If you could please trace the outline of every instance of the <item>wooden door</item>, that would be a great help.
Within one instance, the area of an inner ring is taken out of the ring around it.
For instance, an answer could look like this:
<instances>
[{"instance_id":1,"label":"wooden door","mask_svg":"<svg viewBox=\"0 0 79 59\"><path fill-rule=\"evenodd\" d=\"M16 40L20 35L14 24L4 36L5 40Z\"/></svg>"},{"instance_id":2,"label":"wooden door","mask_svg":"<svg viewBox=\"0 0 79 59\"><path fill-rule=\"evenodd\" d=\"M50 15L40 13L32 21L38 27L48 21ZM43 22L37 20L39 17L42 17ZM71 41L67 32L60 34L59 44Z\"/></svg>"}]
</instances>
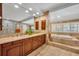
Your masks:
<instances>
[{"instance_id":1,"label":"wooden door","mask_svg":"<svg viewBox=\"0 0 79 59\"><path fill-rule=\"evenodd\" d=\"M2 3L0 3L0 32L2 29Z\"/></svg>"},{"instance_id":2,"label":"wooden door","mask_svg":"<svg viewBox=\"0 0 79 59\"><path fill-rule=\"evenodd\" d=\"M32 50L32 37L31 39L29 38L30 39L25 39L23 42L23 55L28 55Z\"/></svg>"}]
</instances>

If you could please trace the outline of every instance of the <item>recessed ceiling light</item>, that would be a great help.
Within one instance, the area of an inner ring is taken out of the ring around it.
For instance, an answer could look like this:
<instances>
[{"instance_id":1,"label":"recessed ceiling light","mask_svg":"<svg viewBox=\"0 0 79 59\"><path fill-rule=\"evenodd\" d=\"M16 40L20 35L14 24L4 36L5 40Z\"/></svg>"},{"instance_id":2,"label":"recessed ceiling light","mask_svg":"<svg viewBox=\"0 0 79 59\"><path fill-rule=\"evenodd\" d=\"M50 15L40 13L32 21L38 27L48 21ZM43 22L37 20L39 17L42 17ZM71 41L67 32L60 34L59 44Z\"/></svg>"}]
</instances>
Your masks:
<instances>
[{"instance_id":1,"label":"recessed ceiling light","mask_svg":"<svg viewBox=\"0 0 79 59\"><path fill-rule=\"evenodd\" d=\"M15 8L19 8L19 6L18 5L14 5Z\"/></svg>"},{"instance_id":2,"label":"recessed ceiling light","mask_svg":"<svg viewBox=\"0 0 79 59\"><path fill-rule=\"evenodd\" d=\"M35 13L39 15L39 12Z\"/></svg>"},{"instance_id":3,"label":"recessed ceiling light","mask_svg":"<svg viewBox=\"0 0 79 59\"><path fill-rule=\"evenodd\" d=\"M27 10L24 12L29 13L29 11Z\"/></svg>"},{"instance_id":4,"label":"recessed ceiling light","mask_svg":"<svg viewBox=\"0 0 79 59\"><path fill-rule=\"evenodd\" d=\"M36 16L36 14L33 14L33 16Z\"/></svg>"},{"instance_id":5,"label":"recessed ceiling light","mask_svg":"<svg viewBox=\"0 0 79 59\"><path fill-rule=\"evenodd\" d=\"M23 3L17 3L21 5Z\"/></svg>"},{"instance_id":6,"label":"recessed ceiling light","mask_svg":"<svg viewBox=\"0 0 79 59\"><path fill-rule=\"evenodd\" d=\"M0 18L1 19L2 19L1 15Z\"/></svg>"},{"instance_id":7,"label":"recessed ceiling light","mask_svg":"<svg viewBox=\"0 0 79 59\"><path fill-rule=\"evenodd\" d=\"M32 8L29 8L30 11L32 11Z\"/></svg>"}]
</instances>

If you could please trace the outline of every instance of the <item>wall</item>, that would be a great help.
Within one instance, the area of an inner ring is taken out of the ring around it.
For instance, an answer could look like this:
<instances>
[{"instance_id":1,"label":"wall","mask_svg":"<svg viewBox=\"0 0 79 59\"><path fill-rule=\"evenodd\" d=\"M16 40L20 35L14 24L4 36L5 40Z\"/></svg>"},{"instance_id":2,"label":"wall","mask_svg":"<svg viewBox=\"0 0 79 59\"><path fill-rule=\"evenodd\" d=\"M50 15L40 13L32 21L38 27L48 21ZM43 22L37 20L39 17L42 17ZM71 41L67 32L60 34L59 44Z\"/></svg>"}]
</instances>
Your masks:
<instances>
[{"instance_id":1,"label":"wall","mask_svg":"<svg viewBox=\"0 0 79 59\"><path fill-rule=\"evenodd\" d=\"M23 23L31 25L34 25L34 18L29 19L27 20L26 18L26 21L21 22Z\"/></svg>"},{"instance_id":2,"label":"wall","mask_svg":"<svg viewBox=\"0 0 79 59\"><path fill-rule=\"evenodd\" d=\"M79 4L78 4L76 5L75 5L62 9L59 10L54 12L50 12L49 15L50 22L52 23L51 26L51 32L79 32L79 22L77 23L65 23L57 24L53 24L53 22L63 21L66 20L70 20L79 19Z\"/></svg>"}]
</instances>

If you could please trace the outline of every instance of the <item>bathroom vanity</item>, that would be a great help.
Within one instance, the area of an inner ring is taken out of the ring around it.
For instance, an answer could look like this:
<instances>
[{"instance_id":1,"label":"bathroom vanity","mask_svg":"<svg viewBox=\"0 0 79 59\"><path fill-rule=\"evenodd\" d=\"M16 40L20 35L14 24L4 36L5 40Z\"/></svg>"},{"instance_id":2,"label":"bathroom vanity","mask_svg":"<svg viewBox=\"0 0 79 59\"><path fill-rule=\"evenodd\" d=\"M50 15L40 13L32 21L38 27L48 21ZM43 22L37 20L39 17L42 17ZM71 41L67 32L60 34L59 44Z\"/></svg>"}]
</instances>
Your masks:
<instances>
[{"instance_id":1,"label":"bathroom vanity","mask_svg":"<svg viewBox=\"0 0 79 59\"><path fill-rule=\"evenodd\" d=\"M46 33L37 33L39 34L28 35L24 35L17 37L11 37L0 39L0 55L3 56L23 56L27 55L38 48L39 47L45 43L46 39ZM6 41L6 39L7 39L7 40Z\"/></svg>"}]
</instances>

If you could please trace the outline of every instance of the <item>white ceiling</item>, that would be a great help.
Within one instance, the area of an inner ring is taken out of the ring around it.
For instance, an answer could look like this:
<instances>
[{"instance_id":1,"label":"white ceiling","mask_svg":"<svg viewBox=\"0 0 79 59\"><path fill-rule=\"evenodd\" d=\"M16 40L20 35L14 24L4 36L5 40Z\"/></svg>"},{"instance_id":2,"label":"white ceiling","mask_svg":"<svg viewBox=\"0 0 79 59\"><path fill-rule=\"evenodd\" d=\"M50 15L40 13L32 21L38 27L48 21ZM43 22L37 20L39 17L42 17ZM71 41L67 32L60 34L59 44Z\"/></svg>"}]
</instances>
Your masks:
<instances>
[{"instance_id":1,"label":"white ceiling","mask_svg":"<svg viewBox=\"0 0 79 59\"><path fill-rule=\"evenodd\" d=\"M59 10L54 12L50 12L49 16L50 14L50 17L51 22L56 22L60 21L69 20L79 19L79 4L75 5Z\"/></svg>"},{"instance_id":2,"label":"white ceiling","mask_svg":"<svg viewBox=\"0 0 79 59\"><path fill-rule=\"evenodd\" d=\"M70 4L65 3L61 4L63 3L25 3L21 4L21 5L17 3L18 4L14 3L7 3L9 4L4 3L3 6L3 18L8 19L15 20L16 21L20 21L30 18L34 17L32 15L32 14L38 12L39 12L41 16L43 13L42 12L47 10L51 10L51 8L53 12L54 11L60 9L62 8L60 7L64 7L64 5L68 7ZM34 10L29 12L30 13L25 13L25 10L29 10L27 9L32 8ZM20 8L15 8L14 6L15 4L20 6Z\"/></svg>"}]
</instances>

